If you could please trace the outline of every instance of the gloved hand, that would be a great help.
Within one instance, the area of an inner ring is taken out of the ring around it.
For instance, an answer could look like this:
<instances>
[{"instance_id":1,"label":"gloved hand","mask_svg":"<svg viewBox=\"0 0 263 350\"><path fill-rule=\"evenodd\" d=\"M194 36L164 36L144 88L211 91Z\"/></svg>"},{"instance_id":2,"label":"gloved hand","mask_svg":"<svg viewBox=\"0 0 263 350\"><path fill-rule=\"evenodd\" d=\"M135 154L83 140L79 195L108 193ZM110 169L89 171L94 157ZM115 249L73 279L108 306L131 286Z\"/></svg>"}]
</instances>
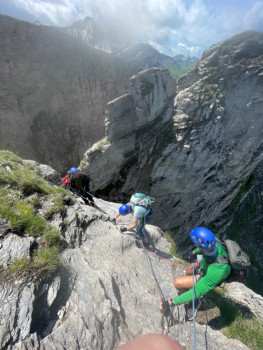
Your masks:
<instances>
[{"instance_id":1,"label":"gloved hand","mask_svg":"<svg viewBox=\"0 0 263 350\"><path fill-rule=\"evenodd\" d=\"M165 317L166 315L166 317L170 315L171 311L170 307L172 306L172 300L164 300L161 304L159 308L164 314Z\"/></svg>"},{"instance_id":2,"label":"gloved hand","mask_svg":"<svg viewBox=\"0 0 263 350\"><path fill-rule=\"evenodd\" d=\"M116 219L115 218L111 218L110 221L115 224L116 224Z\"/></svg>"},{"instance_id":3,"label":"gloved hand","mask_svg":"<svg viewBox=\"0 0 263 350\"><path fill-rule=\"evenodd\" d=\"M189 250L186 255L186 260L191 261L197 256L192 252L194 251L190 250Z\"/></svg>"},{"instance_id":4,"label":"gloved hand","mask_svg":"<svg viewBox=\"0 0 263 350\"><path fill-rule=\"evenodd\" d=\"M120 229L121 233L126 232L127 231L127 227L123 226L121 226Z\"/></svg>"}]
</instances>

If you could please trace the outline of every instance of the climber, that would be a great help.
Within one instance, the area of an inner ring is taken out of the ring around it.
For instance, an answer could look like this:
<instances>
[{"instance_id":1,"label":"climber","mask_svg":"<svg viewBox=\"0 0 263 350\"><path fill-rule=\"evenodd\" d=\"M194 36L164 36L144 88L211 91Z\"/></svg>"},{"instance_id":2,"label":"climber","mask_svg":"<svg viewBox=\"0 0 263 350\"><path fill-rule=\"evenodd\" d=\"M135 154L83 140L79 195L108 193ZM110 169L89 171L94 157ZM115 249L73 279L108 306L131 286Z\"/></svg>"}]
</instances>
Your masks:
<instances>
[{"instance_id":1,"label":"climber","mask_svg":"<svg viewBox=\"0 0 263 350\"><path fill-rule=\"evenodd\" d=\"M76 167L72 167L69 172L72 175L70 181L70 186L72 190L77 192L84 200L87 204L91 204L93 207L94 203L93 196L90 194L89 189L89 185L90 181L89 177L85 173L81 172L80 173Z\"/></svg>"},{"instance_id":2,"label":"climber","mask_svg":"<svg viewBox=\"0 0 263 350\"><path fill-rule=\"evenodd\" d=\"M202 253L201 263L197 262L186 271L186 276L182 276L174 278L174 285L179 291L180 295L172 300L168 300L169 306L185 303L186 312L188 320L193 320L193 314L192 301L193 291L188 289L193 286L193 267L195 270L194 282L195 286L194 288L195 302L195 314L202 304L198 298L202 296L226 279L229 275L231 271L231 267L229 263L221 264L215 260L220 257L227 257L227 252L218 244L214 235L210 230L202 227L198 227L190 232L190 238L197 247L196 249L190 252L189 257L194 256L197 254ZM158 308L162 311L162 302ZM186 288L189 291L185 291Z\"/></svg>"},{"instance_id":3,"label":"climber","mask_svg":"<svg viewBox=\"0 0 263 350\"><path fill-rule=\"evenodd\" d=\"M130 202L124 205L122 205L119 209L119 211L114 217L115 222L117 218L121 215L126 215L132 213L133 213L133 221L131 225L126 228L122 227L121 230L123 232L127 230L131 230L135 228L137 229L137 233L139 237L139 239L143 240L143 243L148 244L148 240L146 234L145 228L146 218L148 214L149 214L151 209L146 207L146 206L141 205L137 205L131 201ZM138 194L133 195L131 199L136 195ZM142 195L146 198L148 196Z\"/></svg>"}]
</instances>

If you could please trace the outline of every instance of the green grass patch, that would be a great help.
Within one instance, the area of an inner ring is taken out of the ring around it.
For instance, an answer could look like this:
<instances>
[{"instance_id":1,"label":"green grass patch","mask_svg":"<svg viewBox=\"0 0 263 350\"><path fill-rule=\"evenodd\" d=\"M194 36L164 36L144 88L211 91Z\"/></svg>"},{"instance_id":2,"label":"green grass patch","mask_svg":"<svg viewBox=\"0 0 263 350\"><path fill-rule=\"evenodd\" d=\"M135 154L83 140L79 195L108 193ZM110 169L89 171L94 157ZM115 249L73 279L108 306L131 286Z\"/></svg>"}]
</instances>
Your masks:
<instances>
[{"instance_id":1,"label":"green grass patch","mask_svg":"<svg viewBox=\"0 0 263 350\"><path fill-rule=\"evenodd\" d=\"M3 166L10 166L12 170L12 166L15 164L22 164L23 162L23 160L17 156L12 152L4 150L0 150L0 162L2 165Z\"/></svg>"},{"instance_id":2,"label":"green grass patch","mask_svg":"<svg viewBox=\"0 0 263 350\"><path fill-rule=\"evenodd\" d=\"M45 180L44 180L31 171L27 170L22 171L22 173L20 169L17 172L21 173L19 174L13 174L17 177L18 181L18 186L22 192L25 196L31 195L35 193L45 194L49 194L51 191L51 186L48 185Z\"/></svg>"},{"instance_id":3,"label":"green grass patch","mask_svg":"<svg viewBox=\"0 0 263 350\"><path fill-rule=\"evenodd\" d=\"M63 201L64 196L67 195L71 198L71 201L74 202L73 198L69 195L68 195L64 189L60 188L58 188L54 193L53 199L54 203L48 210L45 215L45 219L49 219L56 213L63 210L64 206Z\"/></svg>"},{"instance_id":4,"label":"green grass patch","mask_svg":"<svg viewBox=\"0 0 263 350\"><path fill-rule=\"evenodd\" d=\"M41 205L41 199L39 195L37 194L36 194L32 196L27 198L26 200L26 204L27 202L30 206L31 204L33 208L39 208Z\"/></svg>"},{"instance_id":5,"label":"green grass patch","mask_svg":"<svg viewBox=\"0 0 263 350\"><path fill-rule=\"evenodd\" d=\"M249 313L235 305L225 298L224 299L225 289L216 288L205 295L206 298L212 300L218 308L218 311L223 323L223 332L228 338L235 339L239 340L253 350L263 349L263 328L259 321Z\"/></svg>"},{"instance_id":6,"label":"green grass patch","mask_svg":"<svg viewBox=\"0 0 263 350\"><path fill-rule=\"evenodd\" d=\"M209 300L213 301L218 308L219 309L219 313L223 320L223 325L226 326L230 324L234 321L237 316L238 312L238 309L231 303L225 298L223 296L225 291L220 289L219 287L208 292L205 296Z\"/></svg>"},{"instance_id":7,"label":"green grass patch","mask_svg":"<svg viewBox=\"0 0 263 350\"><path fill-rule=\"evenodd\" d=\"M23 233L26 231L30 236L37 237L43 235L46 227L46 224L44 220L35 214L32 205L26 203L22 201L19 201L13 204L12 201L5 201L2 197L0 200L1 207L0 208L0 215L5 218L9 220L11 225L13 229L19 233Z\"/></svg>"},{"instance_id":8,"label":"green grass patch","mask_svg":"<svg viewBox=\"0 0 263 350\"><path fill-rule=\"evenodd\" d=\"M49 247L58 247L60 243L60 232L54 228L53 227L49 227L46 231L46 233L44 239L45 245Z\"/></svg>"},{"instance_id":9,"label":"green grass patch","mask_svg":"<svg viewBox=\"0 0 263 350\"><path fill-rule=\"evenodd\" d=\"M61 264L60 262L59 255L59 248L57 247L45 247L47 248L42 248L38 250L34 257L32 261L33 267L37 272L39 274L46 277L47 278L56 271Z\"/></svg>"},{"instance_id":10,"label":"green grass patch","mask_svg":"<svg viewBox=\"0 0 263 350\"><path fill-rule=\"evenodd\" d=\"M32 275L43 278L47 278L57 270L60 265L59 257L60 247L60 232L56 229L50 226L48 221L38 215L37 209L41 208L41 205L47 198L53 200L53 205L50 209L49 214L61 211L64 209L63 198L67 195L73 203L75 201L64 188L50 186L47 182L39 176L39 168L37 163L24 161L11 152L7 151L0 151L0 216L9 220L10 225L15 232L20 235L27 235L33 237L42 237L32 246L31 256L15 260L8 265L8 273L31 276Z\"/></svg>"},{"instance_id":11,"label":"green grass patch","mask_svg":"<svg viewBox=\"0 0 263 350\"><path fill-rule=\"evenodd\" d=\"M52 187L48 185L46 181L38 176L35 170L30 170L25 166L14 165L14 164L10 167L12 171L9 171L5 168L1 169L0 176L0 185L8 185L15 189L19 190L26 196L36 193L47 194L52 192Z\"/></svg>"},{"instance_id":12,"label":"green grass patch","mask_svg":"<svg viewBox=\"0 0 263 350\"><path fill-rule=\"evenodd\" d=\"M59 257L59 247L46 247L38 250L34 253L32 259L26 258L16 259L11 263L9 265L9 271L19 276L24 275L34 274L35 277L40 277L46 279L48 279L52 274L56 272L61 265Z\"/></svg>"},{"instance_id":13,"label":"green grass patch","mask_svg":"<svg viewBox=\"0 0 263 350\"><path fill-rule=\"evenodd\" d=\"M9 271L10 271L16 274L22 274L20 273L27 274L30 272L31 261L30 258L24 257L20 259L15 259L14 261L9 264Z\"/></svg>"},{"instance_id":14,"label":"green grass patch","mask_svg":"<svg viewBox=\"0 0 263 350\"><path fill-rule=\"evenodd\" d=\"M178 255L176 244L173 238L172 237L172 233L168 231L167 230L164 234L164 238L171 244L170 253L172 255L176 258L179 263L186 265L188 265L188 263L186 261L182 260L179 254Z\"/></svg>"},{"instance_id":15,"label":"green grass patch","mask_svg":"<svg viewBox=\"0 0 263 350\"><path fill-rule=\"evenodd\" d=\"M240 340L243 344L247 345L250 349L254 350L263 349L263 327L258 320L254 318L250 319L246 319L241 313L238 313L235 319L227 328L224 333L228 338L232 338Z\"/></svg>"}]
</instances>

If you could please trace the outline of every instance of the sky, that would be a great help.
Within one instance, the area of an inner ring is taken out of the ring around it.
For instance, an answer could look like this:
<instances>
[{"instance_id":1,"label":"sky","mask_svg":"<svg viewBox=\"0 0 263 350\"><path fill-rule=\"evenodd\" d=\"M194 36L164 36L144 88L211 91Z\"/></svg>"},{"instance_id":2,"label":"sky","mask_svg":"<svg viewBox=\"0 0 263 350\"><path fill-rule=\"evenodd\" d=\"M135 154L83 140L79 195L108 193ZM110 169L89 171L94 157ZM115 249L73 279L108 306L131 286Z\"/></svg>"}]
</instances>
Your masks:
<instances>
[{"instance_id":1,"label":"sky","mask_svg":"<svg viewBox=\"0 0 263 350\"><path fill-rule=\"evenodd\" d=\"M263 31L263 0L0 0L0 13L30 22L38 21L42 24L63 27L83 19L87 16L92 17L96 22L101 24L110 32L127 39L132 43L144 42L150 44L162 53L172 56L179 54L200 57L203 51L217 43L243 31L250 30Z\"/></svg>"}]
</instances>

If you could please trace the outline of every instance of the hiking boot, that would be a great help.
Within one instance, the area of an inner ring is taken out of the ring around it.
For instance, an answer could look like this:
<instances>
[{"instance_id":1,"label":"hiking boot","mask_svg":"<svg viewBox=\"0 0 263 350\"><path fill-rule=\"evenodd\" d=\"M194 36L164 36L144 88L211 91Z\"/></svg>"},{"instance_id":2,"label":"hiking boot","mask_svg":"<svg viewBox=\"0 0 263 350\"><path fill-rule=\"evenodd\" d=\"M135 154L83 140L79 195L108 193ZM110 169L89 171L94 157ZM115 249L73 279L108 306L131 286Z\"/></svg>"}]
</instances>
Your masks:
<instances>
[{"instance_id":1,"label":"hiking boot","mask_svg":"<svg viewBox=\"0 0 263 350\"><path fill-rule=\"evenodd\" d=\"M192 302L189 303L185 305L187 320L189 321L193 320L193 311ZM201 300L199 299L195 299L195 305L194 312L194 316L196 316L196 314L201 305Z\"/></svg>"}]
</instances>

